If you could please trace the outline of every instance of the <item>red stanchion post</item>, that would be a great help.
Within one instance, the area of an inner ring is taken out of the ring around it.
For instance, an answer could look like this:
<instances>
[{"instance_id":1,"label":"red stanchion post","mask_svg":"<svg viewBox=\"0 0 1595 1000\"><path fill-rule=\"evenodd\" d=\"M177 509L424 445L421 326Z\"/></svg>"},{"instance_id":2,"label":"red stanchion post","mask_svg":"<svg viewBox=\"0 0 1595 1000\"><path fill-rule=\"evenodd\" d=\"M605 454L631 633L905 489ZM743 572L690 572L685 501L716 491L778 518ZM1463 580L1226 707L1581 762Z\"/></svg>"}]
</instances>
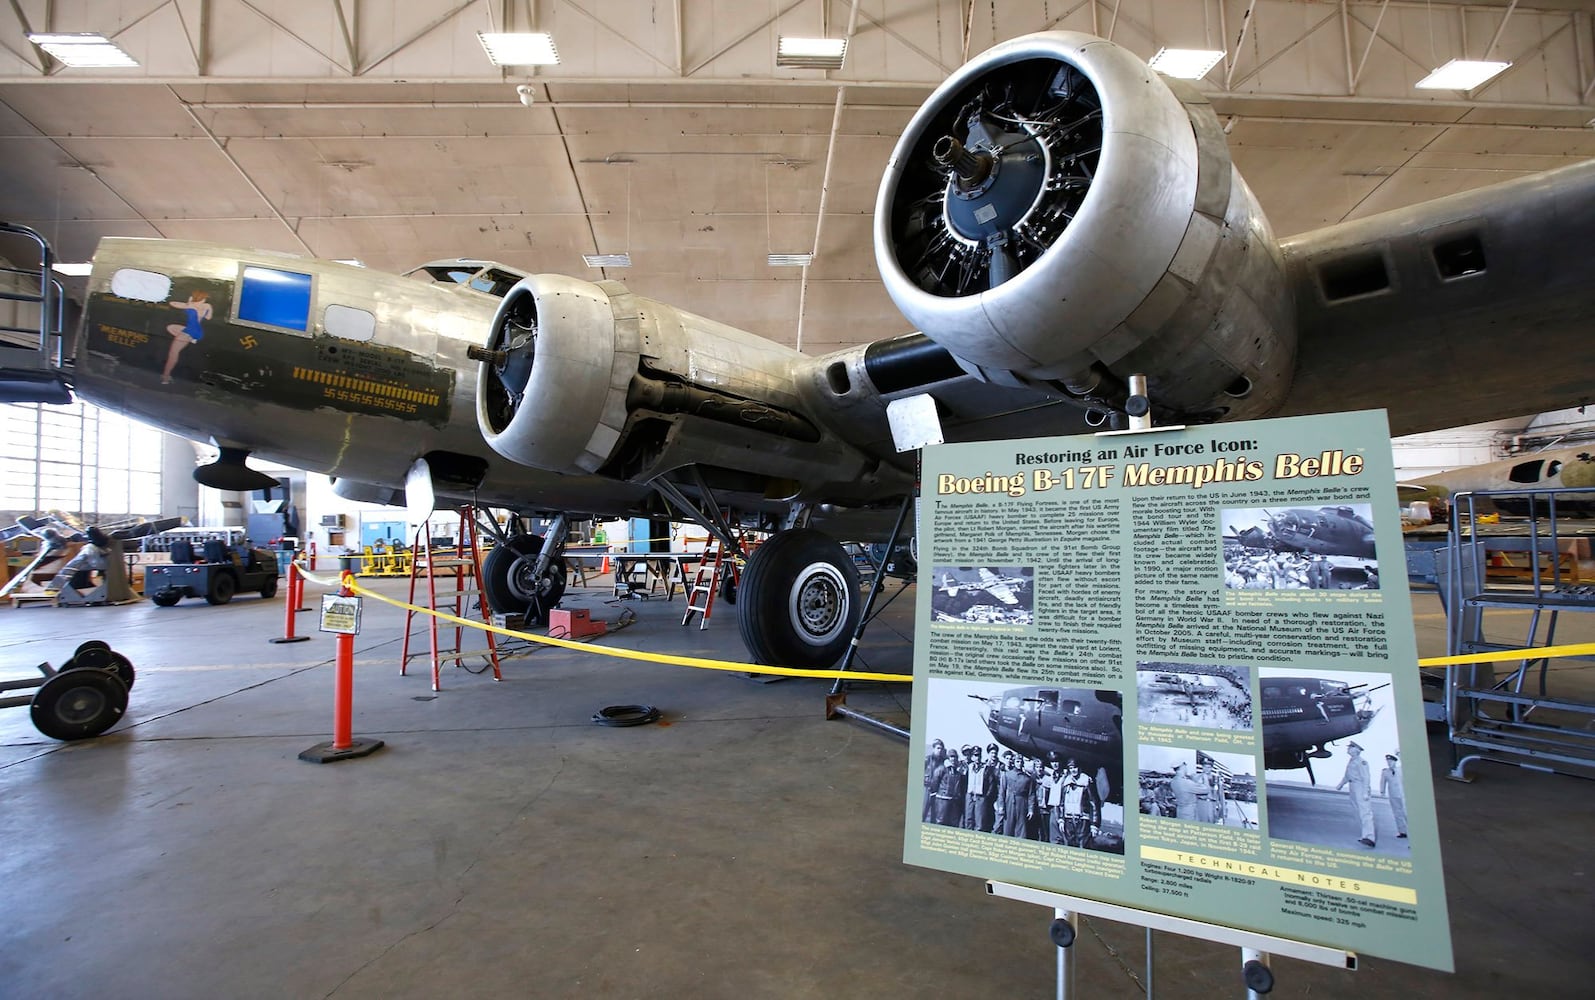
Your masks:
<instances>
[{"instance_id":1,"label":"red stanchion post","mask_svg":"<svg viewBox=\"0 0 1595 1000\"><path fill-rule=\"evenodd\" d=\"M307 635L299 636L295 634L295 607L302 599L303 582L296 563L290 562L288 572L287 591L285 595L285 618L284 635L270 639L270 643L290 643L306 641L311 637Z\"/></svg>"},{"instance_id":2,"label":"red stanchion post","mask_svg":"<svg viewBox=\"0 0 1595 1000\"><path fill-rule=\"evenodd\" d=\"M305 580L302 569L296 574L297 582L297 596L293 597L294 613L301 613L311 609L305 607Z\"/></svg>"},{"instance_id":3,"label":"red stanchion post","mask_svg":"<svg viewBox=\"0 0 1595 1000\"><path fill-rule=\"evenodd\" d=\"M334 707L334 733L332 746L333 750L347 750L353 745L352 728L352 703L354 635L345 633L337 635L336 646ZM343 595L348 596L346 589Z\"/></svg>"},{"instance_id":4,"label":"red stanchion post","mask_svg":"<svg viewBox=\"0 0 1595 1000\"><path fill-rule=\"evenodd\" d=\"M351 586L353 575L345 572L342 587L336 598L328 597L323 598L322 630L337 632L334 680L334 735L330 742L318 744L298 754L300 760L321 763L366 756L385 746L384 741L377 739L355 739L352 734L354 636L359 630L359 598L354 593Z\"/></svg>"},{"instance_id":5,"label":"red stanchion post","mask_svg":"<svg viewBox=\"0 0 1595 1000\"><path fill-rule=\"evenodd\" d=\"M317 544L315 540L310 540L308 547L308 568L313 571L317 569Z\"/></svg>"}]
</instances>

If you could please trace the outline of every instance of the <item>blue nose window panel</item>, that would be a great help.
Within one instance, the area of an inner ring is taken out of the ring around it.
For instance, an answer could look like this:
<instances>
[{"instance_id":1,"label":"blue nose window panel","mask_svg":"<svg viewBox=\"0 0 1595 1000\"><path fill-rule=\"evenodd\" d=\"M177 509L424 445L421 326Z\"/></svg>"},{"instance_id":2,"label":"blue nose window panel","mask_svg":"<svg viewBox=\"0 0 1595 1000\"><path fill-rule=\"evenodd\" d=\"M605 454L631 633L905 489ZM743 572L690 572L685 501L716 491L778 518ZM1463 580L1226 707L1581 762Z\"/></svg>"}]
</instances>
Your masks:
<instances>
[{"instance_id":1,"label":"blue nose window panel","mask_svg":"<svg viewBox=\"0 0 1595 1000\"><path fill-rule=\"evenodd\" d=\"M256 266L245 266L243 274L239 299L238 316L239 320L306 332L310 311L312 279L310 275Z\"/></svg>"}]
</instances>

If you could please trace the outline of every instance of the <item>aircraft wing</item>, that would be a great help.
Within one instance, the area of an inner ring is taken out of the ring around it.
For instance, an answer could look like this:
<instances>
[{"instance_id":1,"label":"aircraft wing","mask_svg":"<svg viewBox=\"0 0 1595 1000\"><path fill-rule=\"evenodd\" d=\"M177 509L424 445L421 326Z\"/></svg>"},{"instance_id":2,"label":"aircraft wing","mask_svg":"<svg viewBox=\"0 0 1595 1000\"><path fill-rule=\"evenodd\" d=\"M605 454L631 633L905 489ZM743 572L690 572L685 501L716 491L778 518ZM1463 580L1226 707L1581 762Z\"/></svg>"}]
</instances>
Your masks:
<instances>
[{"instance_id":1,"label":"aircraft wing","mask_svg":"<svg viewBox=\"0 0 1595 1000\"><path fill-rule=\"evenodd\" d=\"M1392 434L1403 434L1584 403L1592 397L1588 373L1595 368L1595 342L1577 332L1595 304L1595 260L1580 250L1595 232L1595 160L1288 238L1282 247L1296 301L1299 342L1295 378L1280 413L1284 415L1378 406L1389 410Z\"/></svg>"},{"instance_id":2,"label":"aircraft wing","mask_svg":"<svg viewBox=\"0 0 1595 1000\"><path fill-rule=\"evenodd\" d=\"M773 514L807 503L824 516L879 510L913 489L913 462L895 449L886 407L904 396L931 396L949 441L1069 434L1111 423L1126 405L1128 376L1145 374L1155 421L1191 423L1384 406L1396 434L1580 403L1590 397L1595 341L1584 333L1595 295L1595 165L1583 164L1278 241L1231 159L1217 114L1194 87L1158 76L1126 48L1075 32L1045 32L1000 43L954 72L912 117L887 164L873 217L876 258L885 288L916 331L816 358L605 282L542 273L491 281L492 293L433 291L409 279L321 262L172 241L104 240L91 277L74 383L89 398L232 451L238 466L249 451L375 489L397 487L421 457L446 494L526 509L662 513L657 495ZM251 274L272 273L299 296L286 325L275 311L245 316ZM185 305L204 337L185 334Z\"/></svg>"}]
</instances>

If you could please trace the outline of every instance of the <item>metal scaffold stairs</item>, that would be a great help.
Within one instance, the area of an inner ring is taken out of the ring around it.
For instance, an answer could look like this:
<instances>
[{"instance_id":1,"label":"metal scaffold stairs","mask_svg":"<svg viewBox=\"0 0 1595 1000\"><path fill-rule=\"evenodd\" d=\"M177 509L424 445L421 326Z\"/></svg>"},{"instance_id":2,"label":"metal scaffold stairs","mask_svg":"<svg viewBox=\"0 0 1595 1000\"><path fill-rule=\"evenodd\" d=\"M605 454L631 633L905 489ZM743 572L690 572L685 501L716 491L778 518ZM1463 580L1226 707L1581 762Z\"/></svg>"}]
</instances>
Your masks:
<instances>
[{"instance_id":1,"label":"metal scaffold stairs","mask_svg":"<svg viewBox=\"0 0 1595 1000\"><path fill-rule=\"evenodd\" d=\"M729 573L733 587L740 583L735 553L728 553L724 544L712 538L696 568L693 581L688 591L688 605L681 624L687 627L695 613L700 615L700 630L705 629L711 616L716 594L720 588L723 573Z\"/></svg>"},{"instance_id":2,"label":"metal scaffold stairs","mask_svg":"<svg viewBox=\"0 0 1595 1000\"><path fill-rule=\"evenodd\" d=\"M53 251L43 236L27 226L0 221L0 403L72 403L73 397L63 373L63 305L65 298L60 282L52 275ZM26 241L37 251L38 268L11 266L7 260L18 259L17 245Z\"/></svg>"},{"instance_id":3,"label":"metal scaffold stairs","mask_svg":"<svg viewBox=\"0 0 1595 1000\"><path fill-rule=\"evenodd\" d=\"M475 508L466 506L459 511L459 529L454 546L433 547L430 518L420 525L413 545L407 616L401 660L401 676L412 658L430 657L433 691L440 691L440 663L453 660L460 667L474 673L484 672L490 664L495 680L503 680L493 632L483 631L485 648L470 651L462 648L468 628L461 624L443 621L436 616L413 608L422 607L447 613L459 618L474 617L473 608L488 625L488 608L482 596L483 587ZM425 617L430 649L410 653L414 618ZM440 648L440 631L446 634L451 627L454 633L453 646ZM425 580L422 603L417 601L417 581ZM479 668L468 667L467 660L484 660Z\"/></svg>"}]
</instances>

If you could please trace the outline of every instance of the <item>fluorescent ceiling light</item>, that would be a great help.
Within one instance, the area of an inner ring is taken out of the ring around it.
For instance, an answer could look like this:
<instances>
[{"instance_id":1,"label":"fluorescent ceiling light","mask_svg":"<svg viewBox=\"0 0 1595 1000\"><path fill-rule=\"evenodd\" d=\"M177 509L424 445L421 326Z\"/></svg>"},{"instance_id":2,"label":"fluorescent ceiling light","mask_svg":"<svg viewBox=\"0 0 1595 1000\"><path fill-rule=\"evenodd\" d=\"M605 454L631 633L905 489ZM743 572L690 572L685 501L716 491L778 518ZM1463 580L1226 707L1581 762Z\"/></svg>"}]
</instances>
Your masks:
<instances>
[{"instance_id":1,"label":"fluorescent ceiling light","mask_svg":"<svg viewBox=\"0 0 1595 1000\"><path fill-rule=\"evenodd\" d=\"M335 262L347 265L364 268L365 266L362 260L355 258L346 258L342 259L335 259Z\"/></svg>"},{"instance_id":2,"label":"fluorescent ceiling light","mask_svg":"<svg viewBox=\"0 0 1595 1000\"><path fill-rule=\"evenodd\" d=\"M539 65L555 65L560 60L554 43L549 33L510 32L477 32L479 39L491 61L500 66Z\"/></svg>"},{"instance_id":3,"label":"fluorescent ceiling light","mask_svg":"<svg viewBox=\"0 0 1595 1000\"><path fill-rule=\"evenodd\" d=\"M631 267L632 262L628 251L624 253L596 254L583 254L582 258L588 267L600 268L609 267Z\"/></svg>"},{"instance_id":4,"label":"fluorescent ceiling light","mask_svg":"<svg viewBox=\"0 0 1595 1000\"><path fill-rule=\"evenodd\" d=\"M1183 49L1161 48L1147 64L1155 70L1168 76L1183 79L1200 80L1224 57L1223 50Z\"/></svg>"},{"instance_id":5,"label":"fluorescent ceiling light","mask_svg":"<svg viewBox=\"0 0 1595 1000\"><path fill-rule=\"evenodd\" d=\"M131 56L100 33L29 33L26 37L52 57L68 67L131 67L140 65Z\"/></svg>"},{"instance_id":6,"label":"fluorescent ceiling light","mask_svg":"<svg viewBox=\"0 0 1595 1000\"><path fill-rule=\"evenodd\" d=\"M1414 85L1417 89L1441 89L1467 91L1476 88L1511 66L1510 62L1481 61L1453 59L1437 69Z\"/></svg>"},{"instance_id":7,"label":"fluorescent ceiling light","mask_svg":"<svg viewBox=\"0 0 1595 1000\"><path fill-rule=\"evenodd\" d=\"M847 44L847 39L780 36L778 42L777 59L777 66L822 69L840 69L844 61Z\"/></svg>"},{"instance_id":8,"label":"fluorescent ceiling light","mask_svg":"<svg viewBox=\"0 0 1595 1000\"><path fill-rule=\"evenodd\" d=\"M768 266L792 266L801 267L808 266L813 262L814 253L770 253L767 257Z\"/></svg>"},{"instance_id":9,"label":"fluorescent ceiling light","mask_svg":"<svg viewBox=\"0 0 1595 1000\"><path fill-rule=\"evenodd\" d=\"M59 274L70 277L78 277L90 275L92 268L92 262L58 262L52 263L52 270Z\"/></svg>"}]
</instances>

